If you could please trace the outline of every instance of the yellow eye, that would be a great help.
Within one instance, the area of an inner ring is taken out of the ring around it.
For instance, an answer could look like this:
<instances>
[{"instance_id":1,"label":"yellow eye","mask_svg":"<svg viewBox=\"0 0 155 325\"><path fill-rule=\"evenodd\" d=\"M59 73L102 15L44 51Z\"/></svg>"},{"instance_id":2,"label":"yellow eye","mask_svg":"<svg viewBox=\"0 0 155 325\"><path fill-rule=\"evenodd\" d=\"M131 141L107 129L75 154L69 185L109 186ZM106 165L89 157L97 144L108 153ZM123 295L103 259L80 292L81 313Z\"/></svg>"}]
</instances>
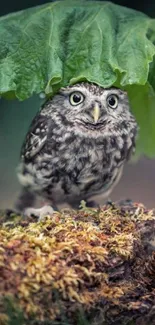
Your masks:
<instances>
[{"instance_id":1,"label":"yellow eye","mask_svg":"<svg viewBox=\"0 0 155 325\"><path fill-rule=\"evenodd\" d=\"M118 105L118 99L117 95L111 95L107 97L107 102L108 106L114 109L116 109Z\"/></svg>"},{"instance_id":2,"label":"yellow eye","mask_svg":"<svg viewBox=\"0 0 155 325\"><path fill-rule=\"evenodd\" d=\"M84 101L84 97L82 93L77 91L75 92L74 92L71 94L70 95L69 99L72 106L74 106L78 105Z\"/></svg>"}]
</instances>

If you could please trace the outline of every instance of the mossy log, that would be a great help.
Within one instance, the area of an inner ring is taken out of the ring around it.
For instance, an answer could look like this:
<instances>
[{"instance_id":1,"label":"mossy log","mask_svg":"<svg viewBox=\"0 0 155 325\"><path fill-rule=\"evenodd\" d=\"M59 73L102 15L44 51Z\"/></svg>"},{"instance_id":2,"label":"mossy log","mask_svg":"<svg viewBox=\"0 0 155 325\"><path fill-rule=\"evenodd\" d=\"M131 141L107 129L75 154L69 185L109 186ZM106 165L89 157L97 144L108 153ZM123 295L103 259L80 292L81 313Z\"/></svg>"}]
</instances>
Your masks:
<instances>
[{"instance_id":1,"label":"mossy log","mask_svg":"<svg viewBox=\"0 0 155 325\"><path fill-rule=\"evenodd\" d=\"M109 203L98 209L89 209L83 204L82 209L78 211L67 209L55 213L39 222L33 217L27 219L12 212L1 212L0 225L0 325L54 325L58 324L65 325L75 324L84 325L88 324L95 325L122 324L151 325L155 324L155 211L146 209L142 204L127 202Z\"/></svg>"}]
</instances>

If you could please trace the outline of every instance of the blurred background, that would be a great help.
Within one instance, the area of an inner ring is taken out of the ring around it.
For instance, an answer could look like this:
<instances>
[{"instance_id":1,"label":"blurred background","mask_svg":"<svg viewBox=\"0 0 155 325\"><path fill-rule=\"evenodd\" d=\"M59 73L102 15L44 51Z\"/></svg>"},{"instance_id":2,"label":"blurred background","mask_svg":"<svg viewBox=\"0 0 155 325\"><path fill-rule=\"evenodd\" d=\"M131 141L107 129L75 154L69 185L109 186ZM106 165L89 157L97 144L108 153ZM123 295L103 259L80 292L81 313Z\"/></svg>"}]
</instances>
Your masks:
<instances>
[{"instance_id":1,"label":"blurred background","mask_svg":"<svg viewBox=\"0 0 155 325\"><path fill-rule=\"evenodd\" d=\"M23 102L0 100L0 208L11 208L19 192L20 188L16 176L16 167L18 163L20 150L25 134L32 119L42 103L42 100L37 96ZM111 199L116 200L118 199L129 198L135 201L143 202L147 207L155 207L155 196L154 192L155 188L155 160L149 160L148 158L142 157L137 163L129 164L125 167L124 174L119 184L115 189L111 196ZM43 4L51 1L35 0L5 0L4 2L0 2L0 15L4 15L14 11L25 9L34 6ZM132 0L120 0L118 1L112 1L118 4L141 11L155 18L155 0L141 1Z\"/></svg>"}]
</instances>

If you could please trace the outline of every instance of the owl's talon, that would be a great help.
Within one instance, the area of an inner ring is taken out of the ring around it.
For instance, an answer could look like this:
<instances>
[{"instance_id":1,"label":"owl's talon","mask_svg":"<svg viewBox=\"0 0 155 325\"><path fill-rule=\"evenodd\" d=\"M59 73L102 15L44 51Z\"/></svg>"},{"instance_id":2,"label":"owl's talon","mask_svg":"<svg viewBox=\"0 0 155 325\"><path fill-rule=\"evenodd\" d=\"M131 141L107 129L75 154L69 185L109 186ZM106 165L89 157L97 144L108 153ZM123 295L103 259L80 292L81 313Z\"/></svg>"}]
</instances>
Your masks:
<instances>
[{"instance_id":1,"label":"owl's talon","mask_svg":"<svg viewBox=\"0 0 155 325\"><path fill-rule=\"evenodd\" d=\"M37 208L39 209L33 208L26 208L24 211L24 215L28 216L26 217L34 216L38 218L38 221L42 221L46 216L50 216L54 213L54 209L50 206L44 206L41 208Z\"/></svg>"}]
</instances>

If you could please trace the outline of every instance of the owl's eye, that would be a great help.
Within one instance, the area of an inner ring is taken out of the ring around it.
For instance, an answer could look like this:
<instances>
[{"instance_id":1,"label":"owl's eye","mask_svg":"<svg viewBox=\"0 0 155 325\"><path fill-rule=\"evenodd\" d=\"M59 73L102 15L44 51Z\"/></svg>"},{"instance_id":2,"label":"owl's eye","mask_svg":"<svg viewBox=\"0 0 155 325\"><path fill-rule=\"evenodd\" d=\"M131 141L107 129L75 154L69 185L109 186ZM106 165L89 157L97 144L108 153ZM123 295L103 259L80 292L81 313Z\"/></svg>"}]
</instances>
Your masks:
<instances>
[{"instance_id":1,"label":"owl's eye","mask_svg":"<svg viewBox=\"0 0 155 325\"><path fill-rule=\"evenodd\" d=\"M84 101L84 97L82 93L78 92L73 92L70 96L69 98L70 100L71 105L75 106L78 105Z\"/></svg>"},{"instance_id":2,"label":"owl's eye","mask_svg":"<svg viewBox=\"0 0 155 325\"><path fill-rule=\"evenodd\" d=\"M110 95L109 97L108 95L107 102L108 106L114 109L116 109L118 105L118 99L117 95Z\"/></svg>"}]
</instances>

